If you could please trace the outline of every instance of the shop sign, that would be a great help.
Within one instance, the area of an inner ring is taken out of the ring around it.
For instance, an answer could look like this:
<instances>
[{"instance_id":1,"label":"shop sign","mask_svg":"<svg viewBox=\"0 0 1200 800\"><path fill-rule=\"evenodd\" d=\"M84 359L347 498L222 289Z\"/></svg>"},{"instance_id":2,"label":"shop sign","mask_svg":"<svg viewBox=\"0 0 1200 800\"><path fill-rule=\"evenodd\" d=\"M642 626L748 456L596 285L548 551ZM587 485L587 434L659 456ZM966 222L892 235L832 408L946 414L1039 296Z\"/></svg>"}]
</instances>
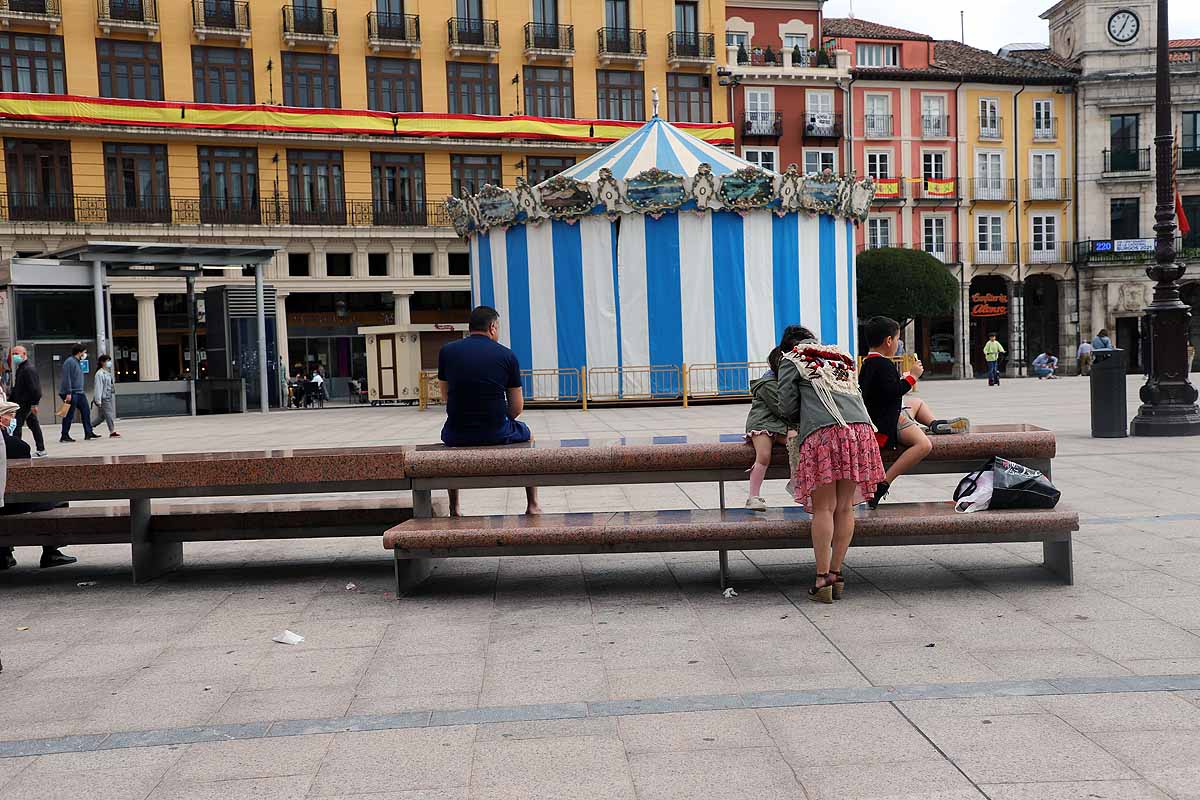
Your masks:
<instances>
[{"instance_id":1,"label":"shop sign","mask_svg":"<svg viewBox=\"0 0 1200 800\"><path fill-rule=\"evenodd\" d=\"M971 316L976 318L1006 316L1008 312L1009 296L1005 294L1000 294L977 292L971 296Z\"/></svg>"},{"instance_id":2,"label":"shop sign","mask_svg":"<svg viewBox=\"0 0 1200 800\"><path fill-rule=\"evenodd\" d=\"M1125 239L1113 241L1113 248L1115 252L1153 252L1155 243L1155 239Z\"/></svg>"}]
</instances>

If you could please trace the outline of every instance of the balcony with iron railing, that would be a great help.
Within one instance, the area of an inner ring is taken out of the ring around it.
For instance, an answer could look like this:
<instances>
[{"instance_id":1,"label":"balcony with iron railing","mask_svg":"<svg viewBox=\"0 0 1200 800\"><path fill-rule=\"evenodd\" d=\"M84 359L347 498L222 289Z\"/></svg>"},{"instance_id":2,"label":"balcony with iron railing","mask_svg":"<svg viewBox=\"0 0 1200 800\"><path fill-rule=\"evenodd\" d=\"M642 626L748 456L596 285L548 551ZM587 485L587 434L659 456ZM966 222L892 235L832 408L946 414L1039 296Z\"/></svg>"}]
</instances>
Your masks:
<instances>
[{"instance_id":1,"label":"balcony with iron railing","mask_svg":"<svg viewBox=\"0 0 1200 800\"><path fill-rule=\"evenodd\" d=\"M907 199L906 180L901 176L884 177L872 176L875 186L874 204L904 203Z\"/></svg>"},{"instance_id":2,"label":"balcony with iron railing","mask_svg":"<svg viewBox=\"0 0 1200 800\"><path fill-rule=\"evenodd\" d=\"M1084 240L1076 243L1074 249L1074 263L1082 265L1129 264L1148 264L1154 261L1154 238L1140 239L1120 239ZM1183 262L1193 262L1200 261L1200 242L1194 237L1175 237L1176 258Z\"/></svg>"},{"instance_id":3,"label":"balcony with iron railing","mask_svg":"<svg viewBox=\"0 0 1200 800\"><path fill-rule=\"evenodd\" d=\"M1011 242L972 242L970 246L970 257L975 265L1013 265L1017 263L1017 249L1015 243Z\"/></svg>"},{"instance_id":4,"label":"balcony with iron railing","mask_svg":"<svg viewBox=\"0 0 1200 800\"><path fill-rule=\"evenodd\" d=\"M34 222L38 223L139 225L152 224L231 226L325 225L367 227L452 227L448 215L440 204L429 205L423 202L398 203L384 200L300 201L289 202L287 198L144 197L128 198L118 195L80 195L69 193L10 193L0 193L0 221L11 223Z\"/></svg>"},{"instance_id":5,"label":"balcony with iron railing","mask_svg":"<svg viewBox=\"0 0 1200 800\"><path fill-rule=\"evenodd\" d=\"M1200 142L1194 143L1189 143L1185 141L1184 145L1179 152L1179 169L1187 170L1200 169Z\"/></svg>"},{"instance_id":6,"label":"balcony with iron railing","mask_svg":"<svg viewBox=\"0 0 1200 800\"><path fill-rule=\"evenodd\" d=\"M808 49L799 47L776 49L769 45L760 46L752 45L749 49L742 45L737 49L736 62L739 67L800 68L832 68L837 63L832 53L825 49Z\"/></svg>"},{"instance_id":7,"label":"balcony with iron railing","mask_svg":"<svg viewBox=\"0 0 1200 800\"><path fill-rule=\"evenodd\" d=\"M597 29L598 54L601 64L606 65L617 63L639 64L647 58L646 40L646 30L614 27L604 27Z\"/></svg>"},{"instance_id":8,"label":"balcony with iron railing","mask_svg":"<svg viewBox=\"0 0 1200 800\"><path fill-rule=\"evenodd\" d=\"M372 52L387 50L409 52L419 50L421 43L420 21L419 16L372 11L367 14L367 27L368 45Z\"/></svg>"},{"instance_id":9,"label":"balcony with iron railing","mask_svg":"<svg viewBox=\"0 0 1200 800\"><path fill-rule=\"evenodd\" d=\"M894 136L893 116L889 114L884 115L874 114L867 114L864 119L864 136L867 138L890 138Z\"/></svg>"},{"instance_id":10,"label":"balcony with iron railing","mask_svg":"<svg viewBox=\"0 0 1200 800\"><path fill-rule=\"evenodd\" d=\"M804 126L801 132L801 138L833 138L840 139L843 135L843 118L841 114L822 112L807 112L804 116Z\"/></svg>"},{"instance_id":11,"label":"balcony with iron railing","mask_svg":"<svg viewBox=\"0 0 1200 800\"><path fill-rule=\"evenodd\" d=\"M98 23L105 36L115 32L139 33L149 36L155 35L159 29L159 23L156 0L98 0Z\"/></svg>"},{"instance_id":12,"label":"balcony with iron railing","mask_svg":"<svg viewBox=\"0 0 1200 800\"><path fill-rule=\"evenodd\" d=\"M921 120L921 134L923 139L944 139L950 137L950 117L947 115L922 115Z\"/></svg>"},{"instance_id":13,"label":"balcony with iron railing","mask_svg":"<svg viewBox=\"0 0 1200 800\"><path fill-rule=\"evenodd\" d=\"M977 177L969 180L972 202L999 202L1010 203L1014 201L1015 195L1015 180L1004 178L981 178Z\"/></svg>"},{"instance_id":14,"label":"balcony with iron railing","mask_svg":"<svg viewBox=\"0 0 1200 800\"><path fill-rule=\"evenodd\" d=\"M690 31L673 31L668 34L668 61L673 67L688 66L710 66L715 63L715 34Z\"/></svg>"},{"instance_id":15,"label":"balcony with iron railing","mask_svg":"<svg viewBox=\"0 0 1200 800\"><path fill-rule=\"evenodd\" d=\"M527 59L531 60L546 59L559 61L569 59L574 55L575 50L573 26L530 22L524 26L524 52Z\"/></svg>"},{"instance_id":16,"label":"balcony with iron railing","mask_svg":"<svg viewBox=\"0 0 1200 800\"><path fill-rule=\"evenodd\" d=\"M1040 117L1034 119L1033 134L1034 141L1052 141L1057 139L1058 129L1058 119L1055 117Z\"/></svg>"},{"instance_id":17,"label":"balcony with iron railing","mask_svg":"<svg viewBox=\"0 0 1200 800\"><path fill-rule=\"evenodd\" d=\"M989 114L978 117L978 138L981 140L988 140L993 141L1003 139L1003 118L999 115L993 115Z\"/></svg>"},{"instance_id":18,"label":"balcony with iron railing","mask_svg":"<svg viewBox=\"0 0 1200 800\"><path fill-rule=\"evenodd\" d=\"M1103 172L1110 173L1149 172L1151 168L1150 148L1131 148L1127 149L1104 149L1103 154Z\"/></svg>"},{"instance_id":19,"label":"balcony with iron railing","mask_svg":"<svg viewBox=\"0 0 1200 800\"><path fill-rule=\"evenodd\" d=\"M471 17L452 17L447 20L448 50L453 55L471 54L491 56L500 52L498 21Z\"/></svg>"},{"instance_id":20,"label":"balcony with iron railing","mask_svg":"<svg viewBox=\"0 0 1200 800\"><path fill-rule=\"evenodd\" d=\"M912 184L910 190L912 199L918 202L957 203L961 197L960 190L960 183L957 177L945 177L943 178L925 178Z\"/></svg>"},{"instance_id":21,"label":"balcony with iron railing","mask_svg":"<svg viewBox=\"0 0 1200 800\"><path fill-rule=\"evenodd\" d=\"M1061 241L1033 241L1025 243L1025 264L1068 264L1072 262L1074 250L1072 243Z\"/></svg>"},{"instance_id":22,"label":"balcony with iron railing","mask_svg":"<svg viewBox=\"0 0 1200 800\"><path fill-rule=\"evenodd\" d=\"M751 111L743 113L742 128L743 137L758 137L779 138L783 134L782 112Z\"/></svg>"},{"instance_id":23,"label":"balcony with iron railing","mask_svg":"<svg viewBox=\"0 0 1200 800\"><path fill-rule=\"evenodd\" d=\"M298 44L325 44L331 51L339 39L338 22L336 9L331 9L291 4L282 7L282 32L284 40L291 46Z\"/></svg>"},{"instance_id":24,"label":"balcony with iron railing","mask_svg":"<svg viewBox=\"0 0 1200 800\"><path fill-rule=\"evenodd\" d=\"M51 31L55 31L62 22L61 0L0 0L0 25L6 27L12 24L43 27Z\"/></svg>"},{"instance_id":25,"label":"balcony with iron railing","mask_svg":"<svg viewBox=\"0 0 1200 800\"><path fill-rule=\"evenodd\" d=\"M193 16L193 30L197 38L201 41L208 39L232 39L244 42L250 39L251 32L249 10L249 3L232 0L193 0L192 10Z\"/></svg>"},{"instance_id":26,"label":"balcony with iron railing","mask_svg":"<svg viewBox=\"0 0 1200 800\"><path fill-rule=\"evenodd\" d=\"M1070 199L1071 180L1066 178L1031 178L1025 180L1025 189L1024 200L1028 202L1033 201L1064 201Z\"/></svg>"}]
</instances>

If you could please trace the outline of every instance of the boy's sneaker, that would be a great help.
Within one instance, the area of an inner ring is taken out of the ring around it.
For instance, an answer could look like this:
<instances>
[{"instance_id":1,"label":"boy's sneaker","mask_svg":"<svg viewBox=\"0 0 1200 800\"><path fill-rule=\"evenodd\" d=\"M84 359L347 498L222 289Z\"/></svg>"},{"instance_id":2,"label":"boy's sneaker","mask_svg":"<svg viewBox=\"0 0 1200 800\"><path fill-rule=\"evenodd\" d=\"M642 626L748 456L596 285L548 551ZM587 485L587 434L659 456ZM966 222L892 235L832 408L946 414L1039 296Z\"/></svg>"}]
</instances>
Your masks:
<instances>
[{"instance_id":1,"label":"boy's sneaker","mask_svg":"<svg viewBox=\"0 0 1200 800\"><path fill-rule=\"evenodd\" d=\"M877 485L874 495L866 501L871 509L876 509L887 494L890 488L890 484L885 480Z\"/></svg>"},{"instance_id":2,"label":"boy's sneaker","mask_svg":"<svg viewBox=\"0 0 1200 800\"><path fill-rule=\"evenodd\" d=\"M47 456L47 451L43 450L35 450L32 456L34 458L42 458Z\"/></svg>"},{"instance_id":3,"label":"boy's sneaker","mask_svg":"<svg viewBox=\"0 0 1200 800\"><path fill-rule=\"evenodd\" d=\"M765 511L768 509L764 498L760 496L751 496L746 500L745 508L752 511Z\"/></svg>"},{"instance_id":4,"label":"boy's sneaker","mask_svg":"<svg viewBox=\"0 0 1200 800\"><path fill-rule=\"evenodd\" d=\"M968 418L964 417L958 417L948 420L936 420L931 423L928 428L930 434L936 435L957 434L966 434L970 432L970 422Z\"/></svg>"}]
</instances>

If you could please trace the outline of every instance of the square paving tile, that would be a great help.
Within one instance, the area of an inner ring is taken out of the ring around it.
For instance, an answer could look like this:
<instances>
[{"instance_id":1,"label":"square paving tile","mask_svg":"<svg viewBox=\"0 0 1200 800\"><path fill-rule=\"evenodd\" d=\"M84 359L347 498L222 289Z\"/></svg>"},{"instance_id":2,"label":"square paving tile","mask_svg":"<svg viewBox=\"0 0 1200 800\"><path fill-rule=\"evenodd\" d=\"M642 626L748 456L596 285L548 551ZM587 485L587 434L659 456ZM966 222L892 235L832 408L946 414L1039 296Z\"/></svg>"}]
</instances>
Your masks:
<instances>
[{"instance_id":1,"label":"square paving tile","mask_svg":"<svg viewBox=\"0 0 1200 800\"><path fill-rule=\"evenodd\" d=\"M571 702L584 702L608 699L604 666L597 660L570 661L557 660L540 662L491 663L486 666L480 703L484 706L500 706Z\"/></svg>"},{"instance_id":2,"label":"square paving tile","mask_svg":"<svg viewBox=\"0 0 1200 800\"><path fill-rule=\"evenodd\" d=\"M468 785L475 730L473 726L346 733L336 734L310 790L310 796L319 797L413 790L450 789Z\"/></svg>"},{"instance_id":3,"label":"square paving tile","mask_svg":"<svg viewBox=\"0 0 1200 800\"><path fill-rule=\"evenodd\" d=\"M333 736L322 735L251 739L190 744L166 777L167 782L184 784L191 783L291 776L311 776L315 774L331 744Z\"/></svg>"},{"instance_id":4,"label":"square paving tile","mask_svg":"<svg viewBox=\"0 0 1200 800\"><path fill-rule=\"evenodd\" d=\"M773 742L757 714L752 709L624 716L618 719L620 736L628 753L653 752L677 752L695 750L728 750L746 748L773 747Z\"/></svg>"},{"instance_id":5,"label":"square paving tile","mask_svg":"<svg viewBox=\"0 0 1200 800\"><path fill-rule=\"evenodd\" d=\"M991 800L1095 800L1100 797L1106 800L1171 800L1169 796L1149 782L1140 780L1108 781L1043 782L999 784L985 784L980 787Z\"/></svg>"},{"instance_id":6,"label":"square paving tile","mask_svg":"<svg viewBox=\"0 0 1200 800\"><path fill-rule=\"evenodd\" d=\"M705 798L745 797L760 800L792 800L805 796L786 761L774 747L663 753L639 753L630 755L629 760L639 800L701 800Z\"/></svg>"},{"instance_id":7,"label":"square paving tile","mask_svg":"<svg viewBox=\"0 0 1200 800\"><path fill-rule=\"evenodd\" d=\"M834 705L762 710L758 712L772 738L792 766L798 769L833 765L934 760L941 758L937 751L895 708L887 704L865 704L861 705Z\"/></svg>"},{"instance_id":8,"label":"square paving tile","mask_svg":"<svg viewBox=\"0 0 1200 800\"><path fill-rule=\"evenodd\" d=\"M923 798L941 800L983 800L984 796L951 764L945 761L923 760L912 762L829 765L799 769L798 774L809 800L897 800L901 798Z\"/></svg>"},{"instance_id":9,"label":"square paving tile","mask_svg":"<svg viewBox=\"0 0 1200 800\"><path fill-rule=\"evenodd\" d=\"M1163 731L1200 729L1200 708L1189 703L1183 698L1169 692L1139 692L1084 695L1067 695L1040 697L1039 701L1041 705L1079 731L1085 733L1108 731Z\"/></svg>"},{"instance_id":10,"label":"square paving tile","mask_svg":"<svg viewBox=\"0 0 1200 800\"><path fill-rule=\"evenodd\" d=\"M527 798L556 798L586 800L593 798L634 799L624 748L616 737L575 737L489 741L476 744L471 767L471 798L479 800L523 800Z\"/></svg>"}]
</instances>

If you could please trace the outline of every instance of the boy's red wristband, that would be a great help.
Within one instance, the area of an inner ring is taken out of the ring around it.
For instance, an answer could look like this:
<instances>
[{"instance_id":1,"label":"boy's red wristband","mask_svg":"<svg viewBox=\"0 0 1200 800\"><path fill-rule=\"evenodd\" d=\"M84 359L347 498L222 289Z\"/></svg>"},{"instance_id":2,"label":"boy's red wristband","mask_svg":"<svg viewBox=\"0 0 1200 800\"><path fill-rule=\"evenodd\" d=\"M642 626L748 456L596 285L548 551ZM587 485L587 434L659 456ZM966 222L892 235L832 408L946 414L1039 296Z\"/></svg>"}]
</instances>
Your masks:
<instances>
[{"instance_id":1,"label":"boy's red wristband","mask_svg":"<svg viewBox=\"0 0 1200 800\"><path fill-rule=\"evenodd\" d=\"M910 374L903 375L903 379L909 383L910 387L916 388L917 379Z\"/></svg>"}]
</instances>

